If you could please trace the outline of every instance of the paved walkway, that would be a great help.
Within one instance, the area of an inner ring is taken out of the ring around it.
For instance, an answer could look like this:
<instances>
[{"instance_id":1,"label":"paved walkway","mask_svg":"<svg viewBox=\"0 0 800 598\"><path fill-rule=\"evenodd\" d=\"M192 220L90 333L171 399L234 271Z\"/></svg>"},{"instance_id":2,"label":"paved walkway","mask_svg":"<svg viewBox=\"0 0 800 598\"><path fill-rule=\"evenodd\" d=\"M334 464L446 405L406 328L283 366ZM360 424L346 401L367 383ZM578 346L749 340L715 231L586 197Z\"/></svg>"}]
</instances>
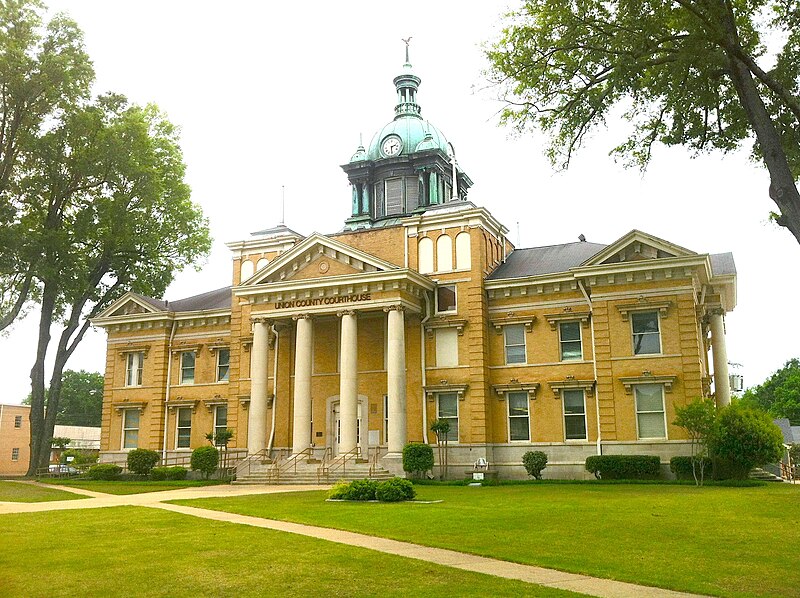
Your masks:
<instances>
[{"instance_id":1,"label":"paved walkway","mask_svg":"<svg viewBox=\"0 0 800 598\"><path fill-rule=\"evenodd\" d=\"M600 597L615 598L648 598L687 597L695 595L521 564L468 554L446 549L434 548L352 532L313 526L165 503L169 500L237 496L323 489L328 486L210 486L128 495L111 495L75 488L29 482L21 482L64 490L91 497L83 500L56 501L33 503L16 503L0 502L0 514L38 512L120 506L140 506L160 509L201 518L257 527L301 535L451 567Z\"/></svg>"}]
</instances>

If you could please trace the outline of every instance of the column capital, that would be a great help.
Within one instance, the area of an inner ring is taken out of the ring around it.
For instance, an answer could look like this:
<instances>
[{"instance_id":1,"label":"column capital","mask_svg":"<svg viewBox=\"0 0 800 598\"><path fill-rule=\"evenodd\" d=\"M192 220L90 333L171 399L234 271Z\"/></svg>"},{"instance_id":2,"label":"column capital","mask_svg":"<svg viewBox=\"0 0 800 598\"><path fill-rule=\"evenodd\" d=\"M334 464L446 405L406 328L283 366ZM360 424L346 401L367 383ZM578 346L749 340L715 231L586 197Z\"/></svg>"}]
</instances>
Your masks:
<instances>
[{"instance_id":1,"label":"column capital","mask_svg":"<svg viewBox=\"0 0 800 598\"><path fill-rule=\"evenodd\" d=\"M384 312L396 311L400 311L401 312L406 311L406 307L398 304L399 305L393 305L382 308Z\"/></svg>"},{"instance_id":2,"label":"column capital","mask_svg":"<svg viewBox=\"0 0 800 598\"><path fill-rule=\"evenodd\" d=\"M262 315L256 315L250 317L250 321L254 324L269 324L270 322L270 318L266 316Z\"/></svg>"},{"instance_id":3,"label":"column capital","mask_svg":"<svg viewBox=\"0 0 800 598\"><path fill-rule=\"evenodd\" d=\"M338 317L349 316L353 316L357 315L357 311L355 310L340 310L342 311L337 311L336 314Z\"/></svg>"},{"instance_id":4,"label":"column capital","mask_svg":"<svg viewBox=\"0 0 800 598\"><path fill-rule=\"evenodd\" d=\"M312 319L312 318L311 314L305 313L307 314L300 314L292 315L292 320L296 320L295 321L303 319L304 320L308 320Z\"/></svg>"},{"instance_id":5,"label":"column capital","mask_svg":"<svg viewBox=\"0 0 800 598\"><path fill-rule=\"evenodd\" d=\"M712 316L724 316L726 312L725 311L722 307L717 306L707 309L707 315Z\"/></svg>"}]
</instances>

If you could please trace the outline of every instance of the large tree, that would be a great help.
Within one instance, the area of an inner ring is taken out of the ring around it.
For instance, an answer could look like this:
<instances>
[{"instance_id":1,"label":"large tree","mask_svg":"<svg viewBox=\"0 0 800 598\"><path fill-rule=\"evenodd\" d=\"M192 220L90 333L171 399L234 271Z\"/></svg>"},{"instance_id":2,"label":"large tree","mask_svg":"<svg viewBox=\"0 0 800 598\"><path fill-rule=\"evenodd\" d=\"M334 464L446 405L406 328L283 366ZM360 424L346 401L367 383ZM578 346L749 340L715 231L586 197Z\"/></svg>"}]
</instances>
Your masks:
<instances>
[{"instance_id":1,"label":"large tree","mask_svg":"<svg viewBox=\"0 0 800 598\"><path fill-rule=\"evenodd\" d=\"M779 208L773 217L800 241L800 197L796 182L800 174L800 4L787 0L524 0L522 7L508 15L502 34L488 47L489 78L499 86L506 103L501 120L522 130L539 127L550 134L549 158L564 168L589 132L604 124L614 108L620 108L633 126L632 135L614 148L614 152L641 167L648 165L653 144L684 145L696 153L716 149L726 152L754 140L753 156L765 164L771 179L769 194Z\"/></svg>"},{"instance_id":2,"label":"large tree","mask_svg":"<svg viewBox=\"0 0 800 598\"><path fill-rule=\"evenodd\" d=\"M55 423L59 425L90 426L101 426L104 379L102 373L82 371L67 370L63 371L60 398ZM31 405L31 394L22 403L27 405ZM49 389L45 392L46 398L49 394Z\"/></svg>"},{"instance_id":3,"label":"large tree","mask_svg":"<svg viewBox=\"0 0 800 598\"><path fill-rule=\"evenodd\" d=\"M741 401L748 406L756 406L766 411L772 416L778 418L787 418L794 424L800 425L800 359L795 358L786 362L784 366L777 371L760 385L748 389L744 394Z\"/></svg>"}]
</instances>

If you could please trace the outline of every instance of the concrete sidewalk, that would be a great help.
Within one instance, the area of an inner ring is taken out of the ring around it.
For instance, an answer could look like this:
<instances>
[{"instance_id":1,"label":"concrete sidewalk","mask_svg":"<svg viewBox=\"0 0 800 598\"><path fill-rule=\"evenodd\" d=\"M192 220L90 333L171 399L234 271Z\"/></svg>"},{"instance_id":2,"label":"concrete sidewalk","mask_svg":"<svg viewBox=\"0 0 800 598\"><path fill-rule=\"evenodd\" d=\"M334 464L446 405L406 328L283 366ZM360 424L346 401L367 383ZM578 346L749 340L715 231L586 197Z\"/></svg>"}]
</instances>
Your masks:
<instances>
[{"instance_id":1,"label":"concrete sidewalk","mask_svg":"<svg viewBox=\"0 0 800 598\"><path fill-rule=\"evenodd\" d=\"M129 495L112 495L74 488L30 482L44 487L66 490L91 497L83 500L57 501L34 503L16 503L0 502L0 514L39 512L121 506L137 506L161 509L172 512L211 520L251 526L310 537L470 571L606 598L645 598L690 597L695 595L521 564L468 554L446 549L434 548L353 532L248 516L181 505L167 504L169 500L253 495L325 489L329 486L208 486Z\"/></svg>"}]
</instances>

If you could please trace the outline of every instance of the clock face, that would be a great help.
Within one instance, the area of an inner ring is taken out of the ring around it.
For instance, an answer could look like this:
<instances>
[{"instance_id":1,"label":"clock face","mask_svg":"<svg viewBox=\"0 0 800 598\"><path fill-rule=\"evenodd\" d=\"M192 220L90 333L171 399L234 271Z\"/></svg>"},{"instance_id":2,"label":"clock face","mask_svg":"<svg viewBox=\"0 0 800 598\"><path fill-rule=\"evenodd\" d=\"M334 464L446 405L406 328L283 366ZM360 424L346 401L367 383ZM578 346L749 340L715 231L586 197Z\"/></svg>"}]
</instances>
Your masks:
<instances>
[{"instance_id":1,"label":"clock face","mask_svg":"<svg viewBox=\"0 0 800 598\"><path fill-rule=\"evenodd\" d=\"M399 154L402 148L402 143L400 139L396 136L392 136L387 138L383 141L382 147L382 151L384 155L389 156L394 156Z\"/></svg>"}]
</instances>

